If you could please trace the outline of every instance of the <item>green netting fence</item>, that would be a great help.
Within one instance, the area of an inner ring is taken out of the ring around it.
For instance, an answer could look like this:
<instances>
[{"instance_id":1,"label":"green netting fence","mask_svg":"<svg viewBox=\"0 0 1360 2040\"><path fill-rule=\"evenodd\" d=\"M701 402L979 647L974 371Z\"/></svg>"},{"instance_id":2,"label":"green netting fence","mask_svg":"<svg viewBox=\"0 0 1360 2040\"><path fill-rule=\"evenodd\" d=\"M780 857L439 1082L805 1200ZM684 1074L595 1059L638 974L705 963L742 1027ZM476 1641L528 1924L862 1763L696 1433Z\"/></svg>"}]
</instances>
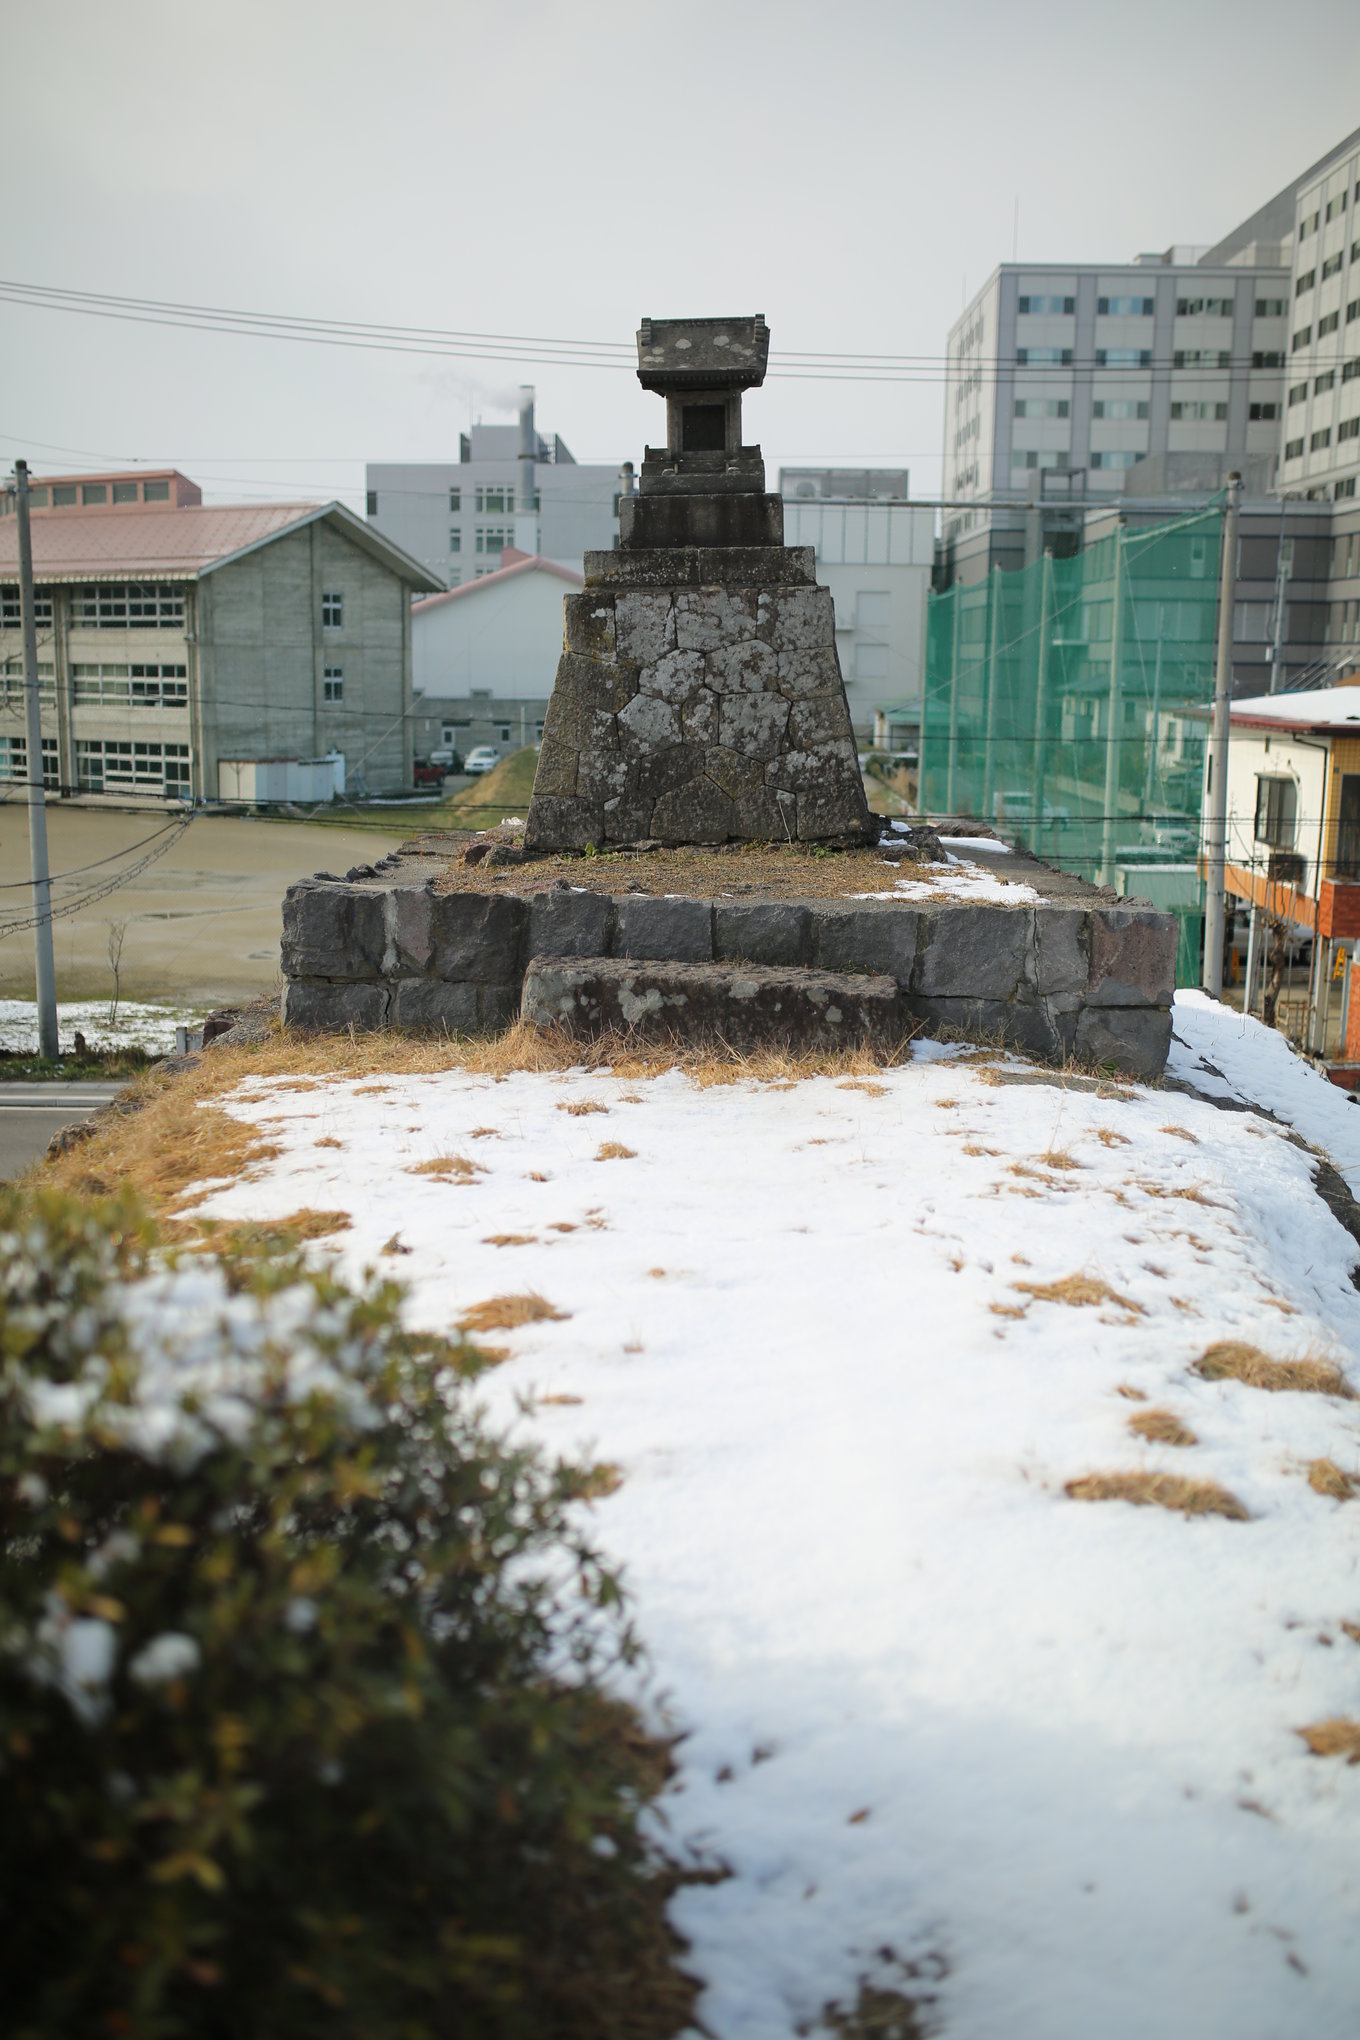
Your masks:
<instances>
[{"instance_id":1,"label":"green netting fence","mask_svg":"<svg viewBox=\"0 0 1360 2040\"><path fill-rule=\"evenodd\" d=\"M1213 508L1169 523L1131 530L1120 527L1069 559L1050 556L1020 572L993 571L988 580L929 597L920 765L922 806L927 812L982 819L1053 864L1150 899L1180 920L1179 984L1198 983L1203 900L1198 854L1209 708L1213 691L1221 510Z\"/></svg>"}]
</instances>

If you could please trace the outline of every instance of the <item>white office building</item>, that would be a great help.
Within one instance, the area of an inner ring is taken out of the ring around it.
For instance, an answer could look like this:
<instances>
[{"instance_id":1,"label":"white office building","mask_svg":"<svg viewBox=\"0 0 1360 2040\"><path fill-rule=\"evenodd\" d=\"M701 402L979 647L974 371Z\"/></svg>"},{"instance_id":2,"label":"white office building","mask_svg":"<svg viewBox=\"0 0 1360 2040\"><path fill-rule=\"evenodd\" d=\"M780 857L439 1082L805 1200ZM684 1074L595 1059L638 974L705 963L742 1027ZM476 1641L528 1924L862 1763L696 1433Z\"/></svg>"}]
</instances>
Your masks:
<instances>
[{"instance_id":1,"label":"white office building","mask_svg":"<svg viewBox=\"0 0 1360 2040\"><path fill-rule=\"evenodd\" d=\"M908 501L908 471L787 468L779 471L786 545L814 547L819 581L830 589L835 606L837 648L856 737L866 746L875 740L875 724L888 723L903 736L920 725L926 603L934 552L934 509Z\"/></svg>"},{"instance_id":2,"label":"white office building","mask_svg":"<svg viewBox=\"0 0 1360 2040\"><path fill-rule=\"evenodd\" d=\"M617 544L620 465L579 464L560 436L545 437L534 428L534 391L525 387L518 425L475 425L461 436L458 462L370 463L366 468L367 521L452 588L498 570L505 549L555 560L579 573L586 549L610 550Z\"/></svg>"},{"instance_id":3,"label":"white office building","mask_svg":"<svg viewBox=\"0 0 1360 2040\"><path fill-rule=\"evenodd\" d=\"M490 744L503 754L539 740L563 642L563 598L583 585L582 574L545 558L526 556L509 547L505 564L493 573L415 602L411 611L415 697L413 734L417 757L443 749L466 755L471 748Z\"/></svg>"},{"instance_id":4,"label":"white office building","mask_svg":"<svg viewBox=\"0 0 1360 2040\"><path fill-rule=\"evenodd\" d=\"M1297 186L1294 204L1289 336L1280 485L1284 492L1343 501L1356 496L1360 467L1360 131L1356 132Z\"/></svg>"}]
</instances>

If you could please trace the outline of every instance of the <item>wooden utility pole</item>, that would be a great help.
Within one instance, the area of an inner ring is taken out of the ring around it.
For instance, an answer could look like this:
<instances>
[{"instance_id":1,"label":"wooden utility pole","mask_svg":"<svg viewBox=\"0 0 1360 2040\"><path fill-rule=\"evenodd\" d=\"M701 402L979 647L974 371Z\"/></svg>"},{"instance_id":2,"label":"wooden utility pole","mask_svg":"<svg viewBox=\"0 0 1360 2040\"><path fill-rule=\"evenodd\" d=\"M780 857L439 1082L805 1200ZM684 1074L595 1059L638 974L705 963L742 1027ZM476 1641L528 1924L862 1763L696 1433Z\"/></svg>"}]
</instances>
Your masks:
<instances>
[{"instance_id":1,"label":"wooden utility pole","mask_svg":"<svg viewBox=\"0 0 1360 2040\"><path fill-rule=\"evenodd\" d=\"M1221 999L1223 980L1223 951L1226 902L1227 780L1228 762L1240 475L1235 471L1229 475L1222 538L1216 674L1210 734L1205 845L1206 885L1203 987L1214 999Z\"/></svg>"},{"instance_id":2,"label":"wooden utility pole","mask_svg":"<svg viewBox=\"0 0 1360 2040\"><path fill-rule=\"evenodd\" d=\"M40 1056L54 1062L59 1052L45 804L36 625L29 509L28 463L18 459L15 465L22 632L25 679L27 780L31 871L35 924L35 972Z\"/></svg>"}]
</instances>

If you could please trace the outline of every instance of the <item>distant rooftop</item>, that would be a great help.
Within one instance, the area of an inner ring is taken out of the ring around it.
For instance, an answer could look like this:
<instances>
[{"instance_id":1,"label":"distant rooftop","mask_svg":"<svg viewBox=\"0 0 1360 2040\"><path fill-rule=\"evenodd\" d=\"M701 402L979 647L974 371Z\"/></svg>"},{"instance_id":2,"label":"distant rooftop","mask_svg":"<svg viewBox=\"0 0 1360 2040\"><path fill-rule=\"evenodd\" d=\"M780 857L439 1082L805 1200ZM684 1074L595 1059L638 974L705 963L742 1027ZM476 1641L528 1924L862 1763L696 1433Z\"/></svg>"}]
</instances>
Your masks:
<instances>
[{"instance_id":1,"label":"distant rooftop","mask_svg":"<svg viewBox=\"0 0 1360 2040\"><path fill-rule=\"evenodd\" d=\"M1299 732L1360 728L1360 683L1310 691L1241 698L1231 704L1231 721L1234 725L1278 727ZM1357 650L1357 679L1360 679L1360 654Z\"/></svg>"},{"instance_id":2,"label":"distant rooftop","mask_svg":"<svg viewBox=\"0 0 1360 2040\"><path fill-rule=\"evenodd\" d=\"M779 495L790 501L826 500L906 500L909 493L909 471L905 469L857 469L793 467L779 469Z\"/></svg>"},{"instance_id":3,"label":"distant rooftop","mask_svg":"<svg viewBox=\"0 0 1360 2040\"><path fill-rule=\"evenodd\" d=\"M73 475L29 477L30 514L110 511L143 506L162 510L201 505L201 488L177 469L143 469ZM0 517L15 515L18 497L12 486L0 489Z\"/></svg>"},{"instance_id":4,"label":"distant rooftop","mask_svg":"<svg viewBox=\"0 0 1360 2040\"><path fill-rule=\"evenodd\" d=\"M1215 267L1231 263L1242 255L1254 244L1281 244L1292 240L1296 199L1299 190L1318 174L1333 158L1360 144L1359 128L1334 145L1219 242L1208 248L1199 259L1204 267Z\"/></svg>"}]
</instances>

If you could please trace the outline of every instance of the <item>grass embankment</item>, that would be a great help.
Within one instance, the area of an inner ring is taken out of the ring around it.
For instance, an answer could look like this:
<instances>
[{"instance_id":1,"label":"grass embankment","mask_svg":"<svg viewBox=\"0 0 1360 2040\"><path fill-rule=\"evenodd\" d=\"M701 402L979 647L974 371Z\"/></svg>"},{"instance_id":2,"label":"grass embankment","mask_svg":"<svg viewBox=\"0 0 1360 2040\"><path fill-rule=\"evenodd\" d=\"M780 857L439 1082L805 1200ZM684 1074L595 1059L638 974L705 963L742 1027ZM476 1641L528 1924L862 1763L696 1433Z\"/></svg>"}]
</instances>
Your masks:
<instances>
[{"instance_id":1,"label":"grass embankment","mask_svg":"<svg viewBox=\"0 0 1360 2040\"><path fill-rule=\"evenodd\" d=\"M443 830L475 830L493 827L511 816L526 816L538 759L537 747L529 745L508 755L488 774L470 781L444 801L413 800L409 803L385 803L380 806L340 806L331 811L321 810L308 818L321 826L377 830L389 834L397 830L427 833Z\"/></svg>"},{"instance_id":2,"label":"grass embankment","mask_svg":"<svg viewBox=\"0 0 1360 2040\"><path fill-rule=\"evenodd\" d=\"M0 1084L10 1082L124 1081L144 1074L151 1065L151 1057L139 1047L113 1050L91 1049L83 1057L73 1054L53 1060L41 1056L0 1051Z\"/></svg>"}]
</instances>

